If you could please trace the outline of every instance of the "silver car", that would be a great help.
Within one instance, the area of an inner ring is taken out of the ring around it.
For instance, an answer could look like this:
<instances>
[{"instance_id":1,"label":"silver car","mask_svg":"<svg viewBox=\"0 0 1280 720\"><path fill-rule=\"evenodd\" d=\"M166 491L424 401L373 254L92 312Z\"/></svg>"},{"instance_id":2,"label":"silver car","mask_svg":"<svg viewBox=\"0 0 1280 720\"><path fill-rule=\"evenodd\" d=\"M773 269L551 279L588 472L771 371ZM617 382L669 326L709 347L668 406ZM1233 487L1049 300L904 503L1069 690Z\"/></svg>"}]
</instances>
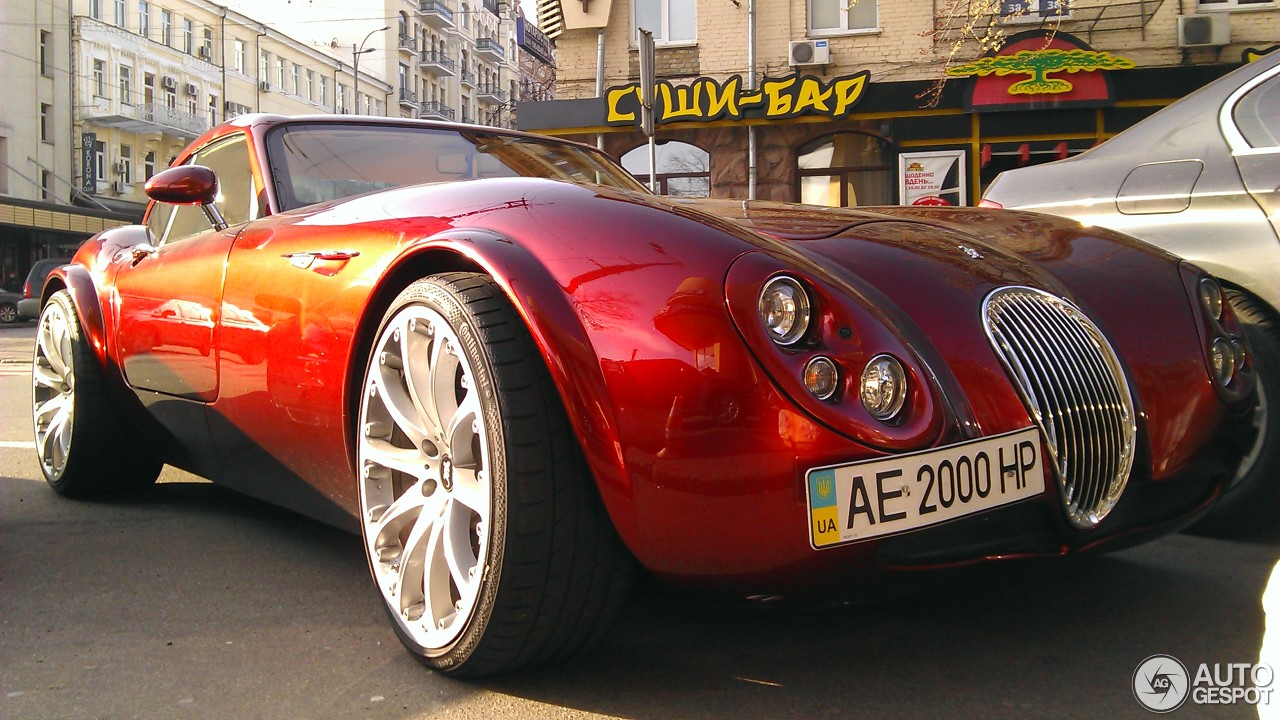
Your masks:
<instances>
[{"instance_id":1,"label":"silver car","mask_svg":"<svg viewBox=\"0 0 1280 720\"><path fill-rule=\"evenodd\" d=\"M1210 529L1224 530L1273 522L1280 505L1280 418L1267 416L1280 400L1280 143L1280 51L1259 58L1165 108L1091 150L1067 160L1000 173L983 195L983 204L1045 212L1123 231L1190 260L1222 279L1235 311L1245 325L1261 381L1255 420L1258 433L1235 482L1206 522Z\"/></svg>"}]
</instances>

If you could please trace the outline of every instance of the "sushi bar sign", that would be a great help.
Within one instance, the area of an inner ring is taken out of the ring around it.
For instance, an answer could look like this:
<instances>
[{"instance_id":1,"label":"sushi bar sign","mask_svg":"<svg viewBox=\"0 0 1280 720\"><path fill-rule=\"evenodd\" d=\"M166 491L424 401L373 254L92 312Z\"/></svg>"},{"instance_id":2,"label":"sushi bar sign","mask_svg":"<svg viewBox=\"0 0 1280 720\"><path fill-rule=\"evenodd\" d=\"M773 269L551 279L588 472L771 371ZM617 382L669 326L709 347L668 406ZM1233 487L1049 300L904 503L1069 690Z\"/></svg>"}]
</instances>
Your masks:
<instances>
[{"instance_id":1,"label":"sushi bar sign","mask_svg":"<svg viewBox=\"0 0 1280 720\"><path fill-rule=\"evenodd\" d=\"M757 88L746 90L741 76L732 76L722 84L711 78L699 77L687 85L676 86L665 80L655 83L653 98L654 119L659 124L678 122L707 122L717 120L740 120L746 118L787 119L805 115L814 115L841 118L850 112L863 98L870 73L863 71L856 74L834 78L828 81L809 75L795 75L779 79L767 79ZM610 88L605 93L607 107L607 124L617 126L640 125L641 95L639 82Z\"/></svg>"}]
</instances>

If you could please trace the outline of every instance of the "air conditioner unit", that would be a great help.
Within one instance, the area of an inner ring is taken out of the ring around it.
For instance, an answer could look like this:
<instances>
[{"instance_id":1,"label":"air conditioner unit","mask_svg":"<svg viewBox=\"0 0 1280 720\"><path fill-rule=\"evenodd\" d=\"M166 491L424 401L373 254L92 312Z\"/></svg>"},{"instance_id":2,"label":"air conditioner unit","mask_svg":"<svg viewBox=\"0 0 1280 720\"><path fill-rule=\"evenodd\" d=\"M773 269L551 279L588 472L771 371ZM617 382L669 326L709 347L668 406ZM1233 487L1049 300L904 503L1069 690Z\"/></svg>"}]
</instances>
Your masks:
<instances>
[{"instance_id":1,"label":"air conditioner unit","mask_svg":"<svg viewBox=\"0 0 1280 720\"><path fill-rule=\"evenodd\" d=\"M261 81L259 87L262 92L271 92L271 85L269 81Z\"/></svg>"},{"instance_id":2,"label":"air conditioner unit","mask_svg":"<svg viewBox=\"0 0 1280 720\"><path fill-rule=\"evenodd\" d=\"M123 174L127 172L128 168L125 162L121 160L114 163L113 168L116 174Z\"/></svg>"},{"instance_id":3,"label":"air conditioner unit","mask_svg":"<svg viewBox=\"0 0 1280 720\"><path fill-rule=\"evenodd\" d=\"M831 63L829 41L824 39L810 40L790 41L789 46L789 65L793 66L824 65Z\"/></svg>"},{"instance_id":4,"label":"air conditioner unit","mask_svg":"<svg viewBox=\"0 0 1280 720\"><path fill-rule=\"evenodd\" d=\"M1230 42L1230 18L1227 14L1213 13L1211 14L1201 14L1183 15L1178 17L1178 40L1179 46L1184 48L1197 47L1220 47L1226 45Z\"/></svg>"},{"instance_id":5,"label":"air conditioner unit","mask_svg":"<svg viewBox=\"0 0 1280 720\"><path fill-rule=\"evenodd\" d=\"M162 87L167 90L176 90L178 82L176 78L171 76L164 76L162 79Z\"/></svg>"},{"instance_id":6,"label":"air conditioner unit","mask_svg":"<svg viewBox=\"0 0 1280 720\"><path fill-rule=\"evenodd\" d=\"M186 83L184 86L184 91L186 95L191 96L199 96L199 90L196 84L192 83Z\"/></svg>"}]
</instances>

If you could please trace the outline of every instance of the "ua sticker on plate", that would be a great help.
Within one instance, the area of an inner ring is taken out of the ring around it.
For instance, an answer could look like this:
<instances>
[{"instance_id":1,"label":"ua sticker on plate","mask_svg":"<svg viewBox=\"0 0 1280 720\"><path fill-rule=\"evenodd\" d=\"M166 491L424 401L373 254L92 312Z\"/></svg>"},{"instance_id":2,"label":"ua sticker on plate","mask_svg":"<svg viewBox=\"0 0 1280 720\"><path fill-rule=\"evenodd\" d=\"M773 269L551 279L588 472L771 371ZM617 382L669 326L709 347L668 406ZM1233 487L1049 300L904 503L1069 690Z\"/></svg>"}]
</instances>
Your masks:
<instances>
[{"instance_id":1,"label":"ua sticker on plate","mask_svg":"<svg viewBox=\"0 0 1280 720\"><path fill-rule=\"evenodd\" d=\"M1045 487L1038 429L1031 428L936 449L887 458L812 469L806 474L811 546L818 549L921 528L1033 497L1043 493Z\"/></svg>"}]
</instances>

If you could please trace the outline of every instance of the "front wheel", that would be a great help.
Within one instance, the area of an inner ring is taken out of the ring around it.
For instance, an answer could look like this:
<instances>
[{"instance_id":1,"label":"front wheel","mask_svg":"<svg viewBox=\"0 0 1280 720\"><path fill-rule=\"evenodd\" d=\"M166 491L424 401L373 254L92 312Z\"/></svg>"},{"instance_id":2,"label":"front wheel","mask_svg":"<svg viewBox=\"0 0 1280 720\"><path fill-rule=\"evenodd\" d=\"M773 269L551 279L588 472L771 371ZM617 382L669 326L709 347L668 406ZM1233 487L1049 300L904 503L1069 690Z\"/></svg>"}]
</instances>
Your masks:
<instances>
[{"instance_id":1,"label":"front wheel","mask_svg":"<svg viewBox=\"0 0 1280 720\"><path fill-rule=\"evenodd\" d=\"M383 320L364 376L357 440L362 537L372 574L401 642L429 666L444 673L470 677L495 674L568 656L601 635L621 603L630 579L631 561L606 516L551 379L526 328L501 290L486 275L451 273L418 280L398 295Z\"/></svg>"},{"instance_id":2,"label":"front wheel","mask_svg":"<svg viewBox=\"0 0 1280 720\"><path fill-rule=\"evenodd\" d=\"M58 493L66 496L83 497L139 490L153 484L162 467L148 451L129 441L107 394L102 369L84 334L69 291L61 290L52 296L41 312L38 322L32 369L32 408L36 450L42 471L49 485Z\"/></svg>"},{"instance_id":3,"label":"front wheel","mask_svg":"<svg viewBox=\"0 0 1280 720\"><path fill-rule=\"evenodd\" d=\"M17 311L17 307L15 303L4 302L0 304L0 323L7 324L16 323L19 319L19 315Z\"/></svg>"},{"instance_id":4,"label":"front wheel","mask_svg":"<svg viewBox=\"0 0 1280 720\"><path fill-rule=\"evenodd\" d=\"M1280 324L1253 298L1233 289L1226 289L1225 293L1243 326L1249 342L1257 378L1257 402L1252 411L1254 438L1231 484L1221 499L1206 517L1191 527L1194 532L1217 535L1245 533L1274 528L1280 508L1280 420L1274 413L1280 405Z\"/></svg>"}]
</instances>

